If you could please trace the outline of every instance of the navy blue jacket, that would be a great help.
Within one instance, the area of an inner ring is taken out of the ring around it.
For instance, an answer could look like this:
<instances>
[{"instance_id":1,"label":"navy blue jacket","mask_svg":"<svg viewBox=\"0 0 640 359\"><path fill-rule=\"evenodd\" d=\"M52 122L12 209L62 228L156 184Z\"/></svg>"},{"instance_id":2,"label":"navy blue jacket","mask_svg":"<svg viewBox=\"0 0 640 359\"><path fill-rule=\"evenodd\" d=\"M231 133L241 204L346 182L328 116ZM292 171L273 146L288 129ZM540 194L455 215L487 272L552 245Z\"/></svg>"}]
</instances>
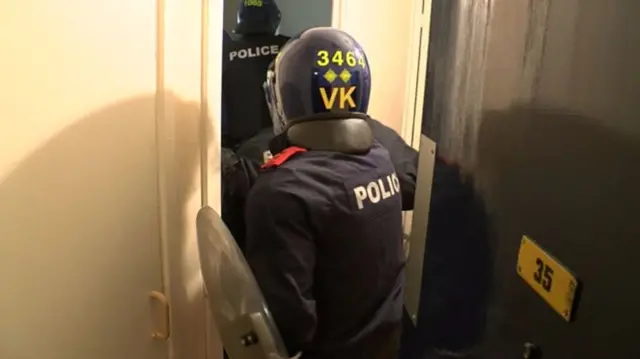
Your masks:
<instances>
[{"instance_id":1,"label":"navy blue jacket","mask_svg":"<svg viewBox=\"0 0 640 359\"><path fill-rule=\"evenodd\" d=\"M264 163L269 151L269 141L274 138L272 129L269 127L261 131L238 147L235 152L235 156L231 155L223 158L223 167L222 182L225 189L222 194L222 219L229 228L241 249L243 249L245 233L244 208L247 194L256 179L259 167ZM368 122L377 141L388 151L400 183L403 206L403 210L409 210L413 209L417 172L418 153L404 142L402 138L395 131L376 120L369 118Z\"/></svg>"},{"instance_id":2,"label":"navy blue jacket","mask_svg":"<svg viewBox=\"0 0 640 359\"><path fill-rule=\"evenodd\" d=\"M304 359L355 359L388 359L397 357L402 314L404 254L402 244L402 202L398 180L386 149L377 144L365 155L353 155L324 151L307 151L277 156L267 164L250 191L246 206L246 231L245 255L261 289L290 354L302 351Z\"/></svg>"},{"instance_id":3,"label":"navy blue jacket","mask_svg":"<svg viewBox=\"0 0 640 359\"><path fill-rule=\"evenodd\" d=\"M374 119L368 119L367 122L371 129L375 139L388 151L400 183L403 203L403 210L409 210L413 209L417 172L418 152L411 147L407 145L403 138L392 129ZM263 163L265 159L265 155L268 151L269 142L273 137L273 130L269 127L261 131L238 147L236 153L238 157L250 160L254 163ZM250 162L245 162L244 167Z\"/></svg>"},{"instance_id":4,"label":"navy blue jacket","mask_svg":"<svg viewBox=\"0 0 640 359\"><path fill-rule=\"evenodd\" d=\"M239 37L225 42L222 81L222 104L225 114L225 120L222 124L222 146L233 149L257 133L263 128L272 126L270 114L266 102L262 86L266 78L267 69L282 47L290 38L280 35L252 35Z\"/></svg>"}]
</instances>

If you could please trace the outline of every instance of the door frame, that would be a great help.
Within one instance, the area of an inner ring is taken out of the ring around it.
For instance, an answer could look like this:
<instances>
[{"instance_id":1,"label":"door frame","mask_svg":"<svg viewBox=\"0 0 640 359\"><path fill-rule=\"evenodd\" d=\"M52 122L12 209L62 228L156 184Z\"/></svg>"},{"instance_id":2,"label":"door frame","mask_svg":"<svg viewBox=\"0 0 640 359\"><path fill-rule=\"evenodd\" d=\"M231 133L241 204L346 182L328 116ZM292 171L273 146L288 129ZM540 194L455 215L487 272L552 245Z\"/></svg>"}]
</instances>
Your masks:
<instances>
[{"instance_id":1,"label":"door frame","mask_svg":"<svg viewBox=\"0 0 640 359\"><path fill-rule=\"evenodd\" d=\"M415 149L419 149L422 123L422 117L424 106L424 94L426 87L426 80L431 10L431 0L412 0L413 14L410 37L410 47L407 58L408 66L406 81L406 90L405 103L402 120L402 129L400 135ZM332 0L332 26L339 29L343 27L343 14L345 10L346 0ZM356 1L368 1L366 0L348 0L352 3Z\"/></svg>"},{"instance_id":2,"label":"door frame","mask_svg":"<svg viewBox=\"0 0 640 359\"><path fill-rule=\"evenodd\" d=\"M407 143L417 150L419 149L424 107L424 96L426 88L428 55L431 12L431 4L432 0L413 0L414 16L412 20L410 46L409 53L407 59L408 63L408 67L406 83L406 93L401 135Z\"/></svg>"}]
</instances>

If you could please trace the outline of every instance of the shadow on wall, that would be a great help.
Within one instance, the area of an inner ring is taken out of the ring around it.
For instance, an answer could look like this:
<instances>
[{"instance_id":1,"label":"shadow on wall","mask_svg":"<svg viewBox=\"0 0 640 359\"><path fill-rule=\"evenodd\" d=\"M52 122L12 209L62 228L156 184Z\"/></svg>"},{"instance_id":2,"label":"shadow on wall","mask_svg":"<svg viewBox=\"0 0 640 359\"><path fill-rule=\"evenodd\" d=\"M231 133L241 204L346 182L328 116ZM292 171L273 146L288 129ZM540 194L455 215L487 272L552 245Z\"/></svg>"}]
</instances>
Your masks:
<instances>
[{"instance_id":1,"label":"shadow on wall","mask_svg":"<svg viewBox=\"0 0 640 359\"><path fill-rule=\"evenodd\" d=\"M638 277L637 254L640 250L640 227L636 216L640 211L640 167L640 142L636 135L612 130L604 120L554 110L523 107L502 111L489 112L484 115L479 135L477 179L483 192L497 232L495 241L496 265L494 269L494 301L490 308L486 357L512 357L520 355L524 341L533 340L549 355L560 358L603 357L614 348L617 354L635 358L640 352L629 334L640 331L640 319L635 296L627 294L640 291L640 282L633 279ZM565 326L561 320L514 272L520 239L523 234L529 235L577 274L583 286L575 322ZM624 313L625 319L611 313L614 307L616 313Z\"/></svg>"},{"instance_id":2,"label":"shadow on wall","mask_svg":"<svg viewBox=\"0 0 640 359\"><path fill-rule=\"evenodd\" d=\"M159 234L156 144L155 95L148 95L122 101L95 111L66 128L20 163L0 184L0 297L1 324L0 356L10 358L32 358L49 351L51 359L99 357L107 352L122 358L160 357L165 345L140 345L149 341L150 321L146 316L131 318L132 313L148 314L147 292L162 289ZM183 251L186 245L185 227L195 225L183 221L185 205L194 194L198 164L198 131L200 107L197 103L188 103L168 94L166 99L175 116L173 164L170 181L173 186L169 206L170 252ZM184 302L188 291L184 288L173 293L173 300ZM179 271L172 276L173 284L185 277ZM179 263L171 263L175 270L183 268ZM184 257L172 253L172 259ZM202 317L202 306L196 312Z\"/></svg>"},{"instance_id":3,"label":"shadow on wall","mask_svg":"<svg viewBox=\"0 0 640 359\"><path fill-rule=\"evenodd\" d=\"M429 214L429 221L422 279L420 305L416 326L405 324L400 359L421 359L438 357L437 352L447 357L465 357L481 342L486 322L486 307L491 286L492 256L488 223L483 199L475 191L473 178L462 172L460 168L438 156L435 163Z\"/></svg>"}]
</instances>

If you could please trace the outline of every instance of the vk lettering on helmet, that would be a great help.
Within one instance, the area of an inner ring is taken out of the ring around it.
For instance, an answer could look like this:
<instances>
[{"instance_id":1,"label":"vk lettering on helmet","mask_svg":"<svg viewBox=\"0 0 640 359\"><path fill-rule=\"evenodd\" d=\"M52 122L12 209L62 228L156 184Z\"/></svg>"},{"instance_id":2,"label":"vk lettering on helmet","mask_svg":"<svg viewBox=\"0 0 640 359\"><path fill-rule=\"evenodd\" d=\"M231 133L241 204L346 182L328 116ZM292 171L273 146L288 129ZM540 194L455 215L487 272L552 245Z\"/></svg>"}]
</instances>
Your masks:
<instances>
[{"instance_id":1,"label":"vk lettering on helmet","mask_svg":"<svg viewBox=\"0 0 640 359\"><path fill-rule=\"evenodd\" d=\"M277 55L280 49L278 45L267 45L265 46L261 46L242 49L231 51L229 54L229 61L233 61L235 59L243 59L260 57L264 56L268 56Z\"/></svg>"},{"instance_id":2,"label":"vk lettering on helmet","mask_svg":"<svg viewBox=\"0 0 640 359\"><path fill-rule=\"evenodd\" d=\"M359 68L366 69L367 65L363 54L357 52L337 50L331 52L325 49L317 51L316 65L320 68L321 75L328 85L319 88L320 96L323 105L326 110L350 110L357 107L354 97L357 87L352 84L351 80L354 75L354 71L358 71Z\"/></svg>"},{"instance_id":3,"label":"vk lettering on helmet","mask_svg":"<svg viewBox=\"0 0 640 359\"><path fill-rule=\"evenodd\" d=\"M355 108L356 106L355 102L353 98L353 94L356 88L355 86L351 86L347 88L343 87L332 87L329 95L326 88L319 88L320 93L325 109L329 110L333 109L338 108L342 110ZM337 104L336 99L338 99Z\"/></svg>"},{"instance_id":4,"label":"vk lettering on helmet","mask_svg":"<svg viewBox=\"0 0 640 359\"><path fill-rule=\"evenodd\" d=\"M358 186L353 189L358 209L362 210L366 204L376 204L384 200L396 195L400 192L400 182L395 172L393 174L382 177L363 185Z\"/></svg>"}]
</instances>

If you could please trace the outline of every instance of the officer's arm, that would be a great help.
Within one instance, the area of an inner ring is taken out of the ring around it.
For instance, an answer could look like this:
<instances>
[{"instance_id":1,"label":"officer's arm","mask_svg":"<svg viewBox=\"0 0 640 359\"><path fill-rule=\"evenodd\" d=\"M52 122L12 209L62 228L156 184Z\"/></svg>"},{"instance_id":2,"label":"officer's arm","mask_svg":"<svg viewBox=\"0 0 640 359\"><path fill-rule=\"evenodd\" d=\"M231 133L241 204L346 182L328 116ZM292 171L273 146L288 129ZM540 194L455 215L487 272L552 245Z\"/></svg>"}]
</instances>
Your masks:
<instances>
[{"instance_id":1,"label":"officer's arm","mask_svg":"<svg viewBox=\"0 0 640 359\"><path fill-rule=\"evenodd\" d=\"M400 184L402 198L403 210L413 210L414 206L417 175L418 159L419 157L418 152L403 142L403 154L397 166L396 171Z\"/></svg>"},{"instance_id":2,"label":"officer's arm","mask_svg":"<svg viewBox=\"0 0 640 359\"><path fill-rule=\"evenodd\" d=\"M222 168L221 173L223 192L243 199L244 200L259 174L260 164L250 159L238 156L231 150L223 147L221 156Z\"/></svg>"},{"instance_id":3,"label":"officer's arm","mask_svg":"<svg viewBox=\"0 0 640 359\"><path fill-rule=\"evenodd\" d=\"M390 157L400 184L403 211L413 210L414 204L417 176L418 156L418 152L408 145L400 136L394 132L384 144L381 140L381 144L389 151Z\"/></svg>"},{"instance_id":4,"label":"officer's arm","mask_svg":"<svg viewBox=\"0 0 640 359\"><path fill-rule=\"evenodd\" d=\"M250 160L236 156L230 149L222 148L222 172L221 178L222 190L221 213L222 219L232 234L240 249L244 251L245 227L246 229L244 218L246 198L257 176L260 165Z\"/></svg>"},{"instance_id":5,"label":"officer's arm","mask_svg":"<svg viewBox=\"0 0 640 359\"><path fill-rule=\"evenodd\" d=\"M246 211L247 230L246 239L246 258L261 289L277 326L280 331L288 351L292 355L304 350L306 345L311 342L315 333L316 323L315 301L312 294L313 286L313 275L315 264L315 245L312 237L304 206L295 196L278 189L257 187L249 196Z\"/></svg>"},{"instance_id":6,"label":"officer's arm","mask_svg":"<svg viewBox=\"0 0 640 359\"><path fill-rule=\"evenodd\" d=\"M401 190L403 210L412 210L414 206L415 189L417 176L418 156L418 152L408 145L404 140L397 132L374 119L369 119L369 123L375 138L388 151L399 181Z\"/></svg>"}]
</instances>

